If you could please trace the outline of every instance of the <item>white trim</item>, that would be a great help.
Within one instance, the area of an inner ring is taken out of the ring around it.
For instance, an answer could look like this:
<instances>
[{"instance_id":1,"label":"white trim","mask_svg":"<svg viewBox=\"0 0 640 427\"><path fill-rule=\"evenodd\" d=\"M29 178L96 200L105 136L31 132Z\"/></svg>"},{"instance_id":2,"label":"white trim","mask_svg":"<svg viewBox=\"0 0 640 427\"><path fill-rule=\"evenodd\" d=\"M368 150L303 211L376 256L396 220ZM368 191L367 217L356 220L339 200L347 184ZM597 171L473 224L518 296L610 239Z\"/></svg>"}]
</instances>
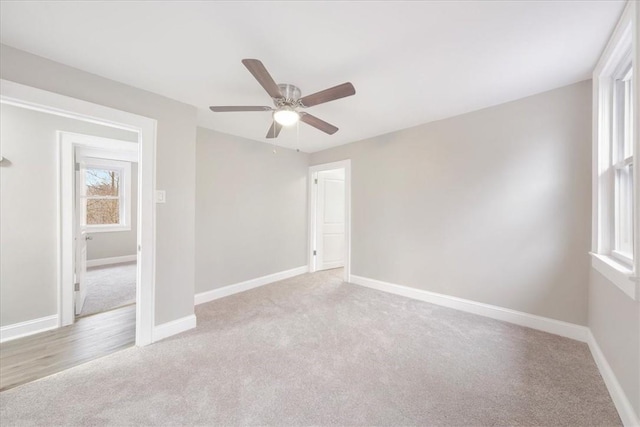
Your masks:
<instances>
[{"instance_id":1,"label":"white trim","mask_svg":"<svg viewBox=\"0 0 640 427\"><path fill-rule=\"evenodd\" d=\"M95 259L91 260L87 260L86 267L95 267L99 266L116 264L135 261L137 260L137 254L122 256Z\"/></svg>"},{"instance_id":2,"label":"white trim","mask_svg":"<svg viewBox=\"0 0 640 427\"><path fill-rule=\"evenodd\" d=\"M308 266L301 266L296 268L256 278L204 292L195 294L194 300L194 304L198 305L252 289L282 280L303 274L308 272Z\"/></svg>"},{"instance_id":3,"label":"white trim","mask_svg":"<svg viewBox=\"0 0 640 427\"><path fill-rule=\"evenodd\" d=\"M197 320L195 314L194 314L155 326L153 330L153 341L154 343L169 337L186 331L195 328L197 324Z\"/></svg>"},{"instance_id":4,"label":"white trim","mask_svg":"<svg viewBox=\"0 0 640 427\"><path fill-rule=\"evenodd\" d=\"M136 323L136 345L140 346L150 344L152 340L155 321L155 295L156 207L154 201L154 195L156 183L156 120L51 92L0 79L0 102L24 108L98 124L105 126L138 132L139 190L138 231L138 249L140 265L137 270ZM62 261L73 248L73 242L67 242L62 239L63 234L59 230L58 237L59 250L57 256L58 265L62 266ZM63 283L68 283L69 277L64 276L61 267L58 272L58 315L63 312L62 304L64 299L60 292ZM58 221L62 222L62 211L64 207L60 205L58 211ZM58 189L58 201L61 197L59 184Z\"/></svg>"},{"instance_id":5,"label":"white trim","mask_svg":"<svg viewBox=\"0 0 640 427\"><path fill-rule=\"evenodd\" d=\"M316 188L313 182L314 174L321 171L339 169L345 169L345 248L344 271L344 280L348 282L351 272L351 175L351 159L310 166L308 174L308 251L307 255L309 272L316 272L315 258L313 254L314 246L316 206Z\"/></svg>"},{"instance_id":6,"label":"white trim","mask_svg":"<svg viewBox=\"0 0 640 427\"><path fill-rule=\"evenodd\" d=\"M390 293L442 306L499 320L562 336L583 342L587 341L588 328L584 326L530 314L492 305L409 287L358 276L352 275L350 282L355 284Z\"/></svg>"},{"instance_id":7,"label":"white trim","mask_svg":"<svg viewBox=\"0 0 640 427\"><path fill-rule=\"evenodd\" d=\"M91 225L91 226L85 226L87 234L103 233L122 232L131 231L131 226L119 225Z\"/></svg>"},{"instance_id":8,"label":"white trim","mask_svg":"<svg viewBox=\"0 0 640 427\"><path fill-rule=\"evenodd\" d=\"M0 328L0 343L46 331L58 328L58 314L53 315L4 326Z\"/></svg>"},{"instance_id":9,"label":"white trim","mask_svg":"<svg viewBox=\"0 0 640 427\"><path fill-rule=\"evenodd\" d=\"M631 403L617 379L591 331L588 331L587 341L589 348L607 388L621 419L624 426L629 427L636 426L640 426L640 419L635 412Z\"/></svg>"},{"instance_id":10,"label":"white trim","mask_svg":"<svg viewBox=\"0 0 640 427\"><path fill-rule=\"evenodd\" d=\"M612 258L607 256L593 253L590 253L591 257L591 266L619 288L623 292L635 301L640 301L640 284L632 271Z\"/></svg>"}]
</instances>

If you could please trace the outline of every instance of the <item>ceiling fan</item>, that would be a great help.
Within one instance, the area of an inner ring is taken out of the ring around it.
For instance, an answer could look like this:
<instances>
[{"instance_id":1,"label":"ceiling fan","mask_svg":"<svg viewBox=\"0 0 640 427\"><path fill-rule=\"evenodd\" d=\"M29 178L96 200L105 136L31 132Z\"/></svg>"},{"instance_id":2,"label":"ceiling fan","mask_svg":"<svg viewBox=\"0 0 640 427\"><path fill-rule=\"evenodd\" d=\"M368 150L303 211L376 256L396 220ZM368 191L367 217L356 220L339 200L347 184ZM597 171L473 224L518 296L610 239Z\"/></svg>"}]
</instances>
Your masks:
<instances>
[{"instance_id":1,"label":"ceiling fan","mask_svg":"<svg viewBox=\"0 0 640 427\"><path fill-rule=\"evenodd\" d=\"M211 106L210 109L214 112L236 112L269 111L273 112L273 122L265 138L277 138L283 126L289 126L301 121L330 135L338 131L338 128L310 114L299 110L353 95L355 94L355 87L350 83L345 83L301 98L301 92L299 88L290 84L276 84L262 62L256 59L243 59L242 62L273 100L275 108L264 106Z\"/></svg>"}]
</instances>

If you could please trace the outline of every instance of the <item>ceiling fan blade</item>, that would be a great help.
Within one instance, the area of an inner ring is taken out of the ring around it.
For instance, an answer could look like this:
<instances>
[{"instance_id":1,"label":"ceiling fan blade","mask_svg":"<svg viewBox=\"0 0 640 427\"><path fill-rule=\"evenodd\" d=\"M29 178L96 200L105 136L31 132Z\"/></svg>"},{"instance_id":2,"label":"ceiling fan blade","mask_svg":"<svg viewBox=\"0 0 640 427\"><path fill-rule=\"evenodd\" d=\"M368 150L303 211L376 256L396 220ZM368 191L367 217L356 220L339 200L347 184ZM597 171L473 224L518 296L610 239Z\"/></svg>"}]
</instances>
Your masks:
<instances>
[{"instance_id":1,"label":"ceiling fan blade","mask_svg":"<svg viewBox=\"0 0 640 427\"><path fill-rule=\"evenodd\" d=\"M278 123L274 120L266 136L266 138L272 139L273 138L277 138L282 128L282 125Z\"/></svg>"},{"instance_id":2,"label":"ceiling fan blade","mask_svg":"<svg viewBox=\"0 0 640 427\"><path fill-rule=\"evenodd\" d=\"M335 133L340 129L314 116L307 113L300 113L300 120L305 123L318 129L330 135Z\"/></svg>"},{"instance_id":3,"label":"ceiling fan blade","mask_svg":"<svg viewBox=\"0 0 640 427\"><path fill-rule=\"evenodd\" d=\"M306 107L309 107L320 104L335 100L356 94L354 86L348 82L307 96L300 99L301 103Z\"/></svg>"},{"instance_id":4,"label":"ceiling fan blade","mask_svg":"<svg viewBox=\"0 0 640 427\"><path fill-rule=\"evenodd\" d=\"M241 112L262 111L271 111L272 109L271 107L263 106L209 106L210 110L214 112Z\"/></svg>"},{"instance_id":5,"label":"ceiling fan blade","mask_svg":"<svg viewBox=\"0 0 640 427\"><path fill-rule=\"evenodd\" d=\"M242 62L260 84L272 98L281 98L283 97L279 88L271 76L262 63L262 62L256 59L243 59Z\"/></svg>"}]
</instances>

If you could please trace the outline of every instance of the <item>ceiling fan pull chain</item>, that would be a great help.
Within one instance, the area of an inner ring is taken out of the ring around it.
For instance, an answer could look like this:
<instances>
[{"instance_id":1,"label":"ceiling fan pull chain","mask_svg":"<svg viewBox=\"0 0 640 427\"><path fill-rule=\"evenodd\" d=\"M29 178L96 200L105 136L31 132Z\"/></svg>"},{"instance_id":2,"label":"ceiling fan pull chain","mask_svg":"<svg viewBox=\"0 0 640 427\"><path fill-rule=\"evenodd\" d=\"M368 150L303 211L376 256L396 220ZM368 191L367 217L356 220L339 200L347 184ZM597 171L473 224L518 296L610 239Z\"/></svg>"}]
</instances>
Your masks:
<instances>
[{"instance_id":1,"label":"ceiling fan pull chain","mask_svg":"<svg viewBox=\"0 0 640 427\"><path fill-rule=\"evenodd\" d=\"M273 126L273 154L277 154L276 143L275 145L276 137L276 126Z\"/></svg>"}]
</instances>

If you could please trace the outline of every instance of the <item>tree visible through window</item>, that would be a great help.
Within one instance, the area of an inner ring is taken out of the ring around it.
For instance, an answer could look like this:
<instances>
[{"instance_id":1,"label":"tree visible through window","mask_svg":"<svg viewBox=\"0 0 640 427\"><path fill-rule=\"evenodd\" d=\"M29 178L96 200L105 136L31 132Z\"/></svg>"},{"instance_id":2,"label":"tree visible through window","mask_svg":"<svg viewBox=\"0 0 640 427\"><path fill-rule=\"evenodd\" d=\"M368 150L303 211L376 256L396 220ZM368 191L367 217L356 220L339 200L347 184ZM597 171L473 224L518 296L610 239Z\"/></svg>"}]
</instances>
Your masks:
<instances>
[{"instance_id":1,"label":"tree visible through window","mask_svg":"<svg viewBox=\"0 0 640 427\"><path fill-rule=\"evenodd\" d=\"M86 200L86 225L103 225L120 224L121 173L117 170L101 169L95 169L91 168L85 170Z\"/></svg>"}]
</instances>

